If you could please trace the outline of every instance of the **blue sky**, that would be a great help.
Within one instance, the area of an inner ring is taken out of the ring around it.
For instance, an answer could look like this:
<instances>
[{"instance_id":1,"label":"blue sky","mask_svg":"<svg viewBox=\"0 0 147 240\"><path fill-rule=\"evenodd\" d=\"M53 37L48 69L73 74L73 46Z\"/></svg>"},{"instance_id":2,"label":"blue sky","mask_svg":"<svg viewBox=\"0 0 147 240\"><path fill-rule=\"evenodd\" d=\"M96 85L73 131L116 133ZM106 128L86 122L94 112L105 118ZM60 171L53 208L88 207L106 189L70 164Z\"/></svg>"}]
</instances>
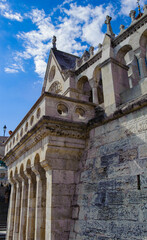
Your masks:
<instances>
[{"instance_id":1,"label":"blue sky","mask_svg":"<svg viewBox=\"0 0 147 240\"><path fill-rule=\"evenodd\" d=\"M121 23L128 27L131 21L129 15L130 10L135 9L137 10L137 5L136 0L120 0L116 1L108 0L104 1L100 0L82 1L64 0L66 1L56 0L42 0L23 0L19 1L13 0L0 0L0 84L0 135L3 135L3 126L7 125L7 136L9 129L13 131L25 115L41 94L42 85L50 49L52 45L51 42L53 34L57 36L57 48L63 51L75 54L80 56L84 50L88 49L91 45L95 47L95 51L99 43L102 43L106 27L104 23L105 22L106 14L112 16L112 27L115 34L119 34L119 27ZM147 2L144 0L140 0L141 8Z\"/></svg>"}]
</instances>

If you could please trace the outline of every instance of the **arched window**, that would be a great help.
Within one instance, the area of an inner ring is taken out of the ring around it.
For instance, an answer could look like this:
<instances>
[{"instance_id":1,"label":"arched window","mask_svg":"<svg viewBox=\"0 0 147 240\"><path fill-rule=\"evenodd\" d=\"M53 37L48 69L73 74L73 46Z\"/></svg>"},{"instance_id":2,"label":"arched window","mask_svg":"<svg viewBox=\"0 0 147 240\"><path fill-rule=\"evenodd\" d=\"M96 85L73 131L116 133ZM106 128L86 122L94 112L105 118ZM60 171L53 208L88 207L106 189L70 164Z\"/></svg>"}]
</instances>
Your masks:
<instances>
[{"instance_id":1,"label":"arched window","mask_svg":"<svg viewBox=\"0 0 147 240\"><path fill-rule=\"evenodd\" d=\"M125 45L118 51L117 56L118 61L125 65L129 68L126 75L128 78L129 79L125 79L125 85L127 89L127 84L129 88L131 88L137 84L140 78L140 70L138 60L135 55L133 49L132 51L132 47L129 45ZM119 73L122 74L123 76L123 73Z\"/></svg>"},{"instance_id":2,"label":"arched window","mask_svg":"<svg viewBox=\"0 0 147 240\"><path fill-rule=\"evenodd\" d=\"M82 100L86 100L87 101L92 102L92 90L87 77L85 76L82 77L78 80L77 87L79 94L79 95Z\"/></svg>"},{"instance_id":3,"label":"arched window","mask_svg":"<svg viewBox=\"0 0 147 240\"><path fill-rule=\"evenodd\" d=\"M97 86L97 91L98 103L101 104L104 102L103 88L102 77L101 69L98 67L96 67L94 71L93 78L94 76L94 81L96 82Z\"/></svg>"},{"instance_id":4,"label":"arched window","mask_svg":"<svg viewBox=\"0 0 147 240\"><path fill-rule=\"evenodd\" d=\"M50 89L49 87L49 92L56 93L58 94L59 93L62 91L62 86L60 82L56 81L51 85Z\"/></svg>"}]
</instances>

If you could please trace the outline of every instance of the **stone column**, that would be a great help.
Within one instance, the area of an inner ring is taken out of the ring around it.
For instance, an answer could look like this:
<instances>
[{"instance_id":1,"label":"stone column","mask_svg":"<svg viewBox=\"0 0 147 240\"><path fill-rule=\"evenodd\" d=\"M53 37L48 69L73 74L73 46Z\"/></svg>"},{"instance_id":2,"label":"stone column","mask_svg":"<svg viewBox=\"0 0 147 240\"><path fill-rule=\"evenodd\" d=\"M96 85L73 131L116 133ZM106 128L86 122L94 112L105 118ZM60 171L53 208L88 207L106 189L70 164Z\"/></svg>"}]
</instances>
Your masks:
<instances>
[{"instance_id":1,"label":"stone column","mask_svg":"<svg viewBox=\"0 0 147 240\"><path fill-rule=\"evenodd\" d=\"M99 103L98 100L98 94L97 87L93 87L92 89L93 95L93 103L98 104Z\"/></svg>"},{"instance_id":2,"label":"stone column","mask_svg":"<svg viewBox=\"0 0 147 240\"><path fill-rule=\"evenodd\" d=\"M98 85L98 81L95 81L97 80L93 78L89 80L89 83L92 89L92 93L93 103L98 104L99 103L98 100L98 93L97 89Z\"/></svg>"},{"instance_id":3,"label":"stone column","mask_svg":"<svg viewBox=\"0 0 147 240\"><path fill-rule=\"evenodd\" d=\"M140 77L141 79L147 77L147 68L145 60L145 54L141 52L142 53L136 54L136 56L138 60L140 73Z\"/></svg>"},{"instance_id":4,"label":"stone column","mask_svg":"<svg viewBox=\"0 0 147 240\"><path fill-rule=\"evenodd\" d=\"M27 208L28 192L28 180L25 174L23 173L25 172L21 172L19 176L22 180L22 189L21 204L20 217L19 234L19 240L25 240L26 238L26 229L27 213Z\"/></svg>"},{"instance_id":5,"label":"stone column","mask_svg":"<svg viewBox=\"0 0 147 240\"><path fill-rule=\"evenodd\" d=\"M32 167L32 171L35 173L36 177L36 202L35 219L35 240L45 240L45 223L46 213L45 209L46 205L46 180L45 173L44 169L40 166L40 163L37 163L36 165Z\"/></svg>"},{"instance_id":6,"label":"stone column","mask_svg":"<svg viewBox=\"0 0 147 240\"><path fill-rule=\"evenodd\" d=\"M52 240L51 237L52 230L51 223L51 216L52 200L52 171L49 166L46 160L45 160L41 162L41 166L43 167L46 172L46 209L45 207L46 214L45 231L45 240Z\"/></svg>"},{"instance_id":7,"label":"stone column","mask_svg":"<svg viewBox=\"0 0 147 240\"><path fill-rule=\"evenodd\" d=\"M14 221L15 209L16 193L16 184L13 178L10 178L9 181L11 185L11 193L9 205L9 209L7 221L7 229L6 240L11 240L13 239L13 235Z\"/></svg>"},{"instance_id":8,"label":"stone column","mask_svg":"<svg viewBox=\"0 0 147 240\"><path fill-rule=\"evenodd\" d=\"M20 215L21 199L21 193L22 189L21 180L18 175L19 174L15 174L14 178L16 183L16 196L15 209L14 224L13 236L13 240L18 240L19 238L18 239L19 235L19 231Z\"/></svg>"},{"instance_id":9,"label":"stone column","mask_svg":"<svg viewBox=\"0 0 147 240\"><path fill-rule=\"evenodd\" d=\"M35 175L31 170L31 168L27 168L27 171L26 169L25 174L28 178L28 195L27 210L27 214L26 231L26 240L34 240L35 226L35 213L36 197L36 179Z\"/></svg>"}]
</instances>

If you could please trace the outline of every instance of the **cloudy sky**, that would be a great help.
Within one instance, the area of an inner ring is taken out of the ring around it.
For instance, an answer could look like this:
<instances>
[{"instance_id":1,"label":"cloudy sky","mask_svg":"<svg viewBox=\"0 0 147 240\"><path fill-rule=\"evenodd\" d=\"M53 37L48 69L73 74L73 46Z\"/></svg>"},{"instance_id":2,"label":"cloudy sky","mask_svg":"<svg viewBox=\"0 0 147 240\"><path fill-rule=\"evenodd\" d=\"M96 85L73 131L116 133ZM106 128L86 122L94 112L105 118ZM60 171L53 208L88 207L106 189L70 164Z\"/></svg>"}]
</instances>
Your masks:
<instances>
[{"instance_id":1,"label":"cloudy sky","mask_svg":"<svg viewBox=\"0 0 147 240\"><path fill-rule=\"evenodd\" d=\"M102 0L85 0L81 1L67 0L63 1L59 0L37 0L23 0L19 1L13 0L0 0L0 85L0 135L3 135L3 126L7 124L7 135L9 130L13 131L40 95L48 57L50 49L52 45L51 41L54 34L57 38L57 48L63 51L75 54L80 56L84 50L88 49L92 45L96 50L99 43L102 43L106 29L105 22L106 15L112 16L112 27L115 34L119 34L119 27L121 23L128 27L131 21L129 15L130 10L135 9L137 10L137 5L136 0L119 0L115 1L109 0L104 1ZM144 0L140 0L141 8L147 2Z\"/></svg>"}]
</instances>

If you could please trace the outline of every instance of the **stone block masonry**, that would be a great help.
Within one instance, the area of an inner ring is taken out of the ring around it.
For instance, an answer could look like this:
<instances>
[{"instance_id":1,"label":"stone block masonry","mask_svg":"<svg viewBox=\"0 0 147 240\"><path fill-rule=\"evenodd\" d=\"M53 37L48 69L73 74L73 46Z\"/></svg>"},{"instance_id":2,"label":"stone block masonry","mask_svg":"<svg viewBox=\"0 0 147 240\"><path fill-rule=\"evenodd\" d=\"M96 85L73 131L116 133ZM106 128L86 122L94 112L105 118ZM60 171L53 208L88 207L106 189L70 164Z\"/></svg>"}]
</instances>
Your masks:
<instances>
[{"instance_id":1,"label":"stone block masonry","mask_svg":"<svg viewBox=\"0 0 147 240\"><path fill-rule=\"evenodd\" d=\"M77 208L73 210L73 216L76 216L75 222L70 235L70 240L112 240L116 239L123 240L145 240L147 237L147 144L147 107L113 120L98 127L94 127L91 131L87 149L87 157L84 168L81 174L80 182L76 190L77 198Z\"/></svg>"},{"instance_id":2,"label":"stone block masonry","mask_svg":"<svg viewBox=\"0 0 147 240\"><path fill-rule=\"evenodd\" d=\"M11 185L11 195L7 227L7 240L147 240L147 86L147 67L146 63L147 51L147 13L145 4L143 13L135 18L135 11L131 11L130 15L132 20L131 25L126 29L121 24L121 31L116 38L111 26L111 16L106 16L107 32L102 43L95 54L92 46L79 57L58 50L56 46L56 37L53 38L53 47L50 52L41 96L30 110L11 135L6 142L4 160L8 167L8 174Z\"/></svg>"}]
</instances>

